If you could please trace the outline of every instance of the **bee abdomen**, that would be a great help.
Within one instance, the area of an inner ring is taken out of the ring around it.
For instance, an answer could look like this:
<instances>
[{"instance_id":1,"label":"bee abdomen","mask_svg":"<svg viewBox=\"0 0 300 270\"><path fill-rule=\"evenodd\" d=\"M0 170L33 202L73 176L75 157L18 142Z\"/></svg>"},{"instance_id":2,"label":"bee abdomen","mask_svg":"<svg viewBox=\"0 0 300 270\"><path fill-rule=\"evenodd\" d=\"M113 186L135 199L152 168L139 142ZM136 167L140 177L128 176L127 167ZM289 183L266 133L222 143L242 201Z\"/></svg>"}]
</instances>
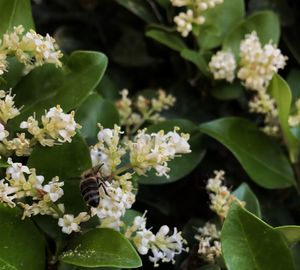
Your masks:
<instances>
[{"instance_id":1,"label":"bee abdomen","mask_svg":"<svg viewBox=\"0 0 300 270\"><path fill-rule=\"evenodd\" d=\"M89 178L87 179L83 179L81 182L80 187L83 198L87 204L93 207L97 207L98 206L100 201L99 194L98 185L97 181L93 178Z\"/></svg>"}]
</instances>

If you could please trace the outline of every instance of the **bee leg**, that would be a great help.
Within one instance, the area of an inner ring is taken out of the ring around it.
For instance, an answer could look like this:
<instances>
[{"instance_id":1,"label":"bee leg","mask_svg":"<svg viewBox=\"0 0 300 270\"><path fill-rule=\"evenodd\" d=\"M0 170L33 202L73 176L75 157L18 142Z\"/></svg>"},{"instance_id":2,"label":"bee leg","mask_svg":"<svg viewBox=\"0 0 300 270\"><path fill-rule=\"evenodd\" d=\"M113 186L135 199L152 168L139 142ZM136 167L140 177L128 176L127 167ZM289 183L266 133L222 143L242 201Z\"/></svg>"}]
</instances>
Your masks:
<instances>
[{"instance_id":1,"label":"bee leg","mask_svg":"<svg viewBox=\"0 0 300 270\"><path fill-rule=\"evenodd\" d=\"M110 196L107 191L106 188L107 185L103 182L99 183L98 187L100 188L101 186L103 190L107 196Z\"/></svg>"}]
</instances>

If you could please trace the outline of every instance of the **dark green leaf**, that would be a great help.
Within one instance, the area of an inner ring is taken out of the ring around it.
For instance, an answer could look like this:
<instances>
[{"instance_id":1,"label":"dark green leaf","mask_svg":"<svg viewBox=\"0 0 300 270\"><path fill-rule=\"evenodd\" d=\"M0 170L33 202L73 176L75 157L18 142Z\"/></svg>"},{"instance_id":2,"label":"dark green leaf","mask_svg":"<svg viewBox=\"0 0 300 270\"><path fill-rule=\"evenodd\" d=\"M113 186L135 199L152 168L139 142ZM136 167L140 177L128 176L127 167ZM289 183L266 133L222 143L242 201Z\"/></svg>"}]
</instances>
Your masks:
<instances>
[{"instance_id":1,"label":"dark green leaf","mask_svg":"<svg viewBox=\"0 0 300 270\"><path fill-rule=\"evenodd\" d=\"M227 33L244 18L244 0L225 0L222 4L218 5L214 8L207 10L204 15L206 19L205 23L199 27L199 33L198 42L201 49L211 49L217 47L222 44L224 38Z\"/></svg>"},{"instance_id":2,"label":"dark green leaf","mask_svg":"<svg viewBox=\"0 0 300 270\"><path fill-rule=\"evenodd\" d=\"M91 144L96 142L97 138L97 134L99 130L97 123L99 123L105 128L113 128L114 124L119 124L119 115L113 103L100 97L98 94L94 93L87 98L80 106L76 112L76 120L82 127L80 131L81 135Z\"/></svg>"},{"instance_id":3,"label":"dark green leaf","mask_svg":"<svg viewBox=\"0 0 300 270\"><path fill-rule=\"evenodd\" d=\"M104 75L101 81L97 87L96 86L96 90L103 98L111 100L116 100L120 98L119 93L120 89L119 88L114 82L111 78L106 75Z\"/></svg>"},{"instance_id":4,"label":"dark green leaf","mask_svg":"<svg viewBox=\"0 0 300 270\"><path fill-rule=\"evenodd\" d=\"M133 222L135 217L144 215L140 212L133 209L128 209L125 214L122 218L122 220L127 226L131 226Z\"/></svg>"},{"instance_id":5,"label":"dark green leaf","mask_svg":"<svg viewBox=\"0 0 300 270\"><path fill-rule=\"evenodd\" d=\"M294 174L290 164L279 146L268 136L262 132L252 123L244 119L236 117L228 117L205 123L200 126L200 130L226 146L234 155L239 161L252 180L256 182L260 186L271 189L289 187L295 184Z\"/></svg>"},{"instance_id":6,"label":"dark green leaf","mask_svg":"<svg viewBox=\"0 0 300 270\"><path fill-rule=\"evenodd\" d=\"M297 162L298 159L300 142L292 133L288 123L288 118L289 118L292 99L291 91L288 85L283 78L282 78L277 74L275 74L268 88L268 90L272 96L275 100L278 108L279 120L281 128L282 129L284 138L289 150L291 162Z\"/></svg>"},{"instance_id":7,"label":"dark green leaf","mask_svg":"<svg viewBox=\"0 0 300 270\"><path fill-rule=\"evenodd\" d=\"M74 240L70 245L69 249L60 256L60 260L67 263L87 267L111 267L132 268L136 268L142 265L141 259L129 241L120 233L111 229L94 229L82 235Z\"/></svg>"},{"instance_id":8,"label":"dark green leaf","mask_svg":"<svg viewBox=\"0 0 300 270\"><path fill-rule=\"evenodd\" d=\"M64 195L62 199L65 204L66 212L75 214L86 209L86 208L79 190L79 177L82 172L92 167L89 150L83 139L77 134L73 139L71 143L64 143L63 145L55 146L50 148L48 147L36 146L31 155L28 161L28 166L37 169L37 173L45 176L46 180L50 180L53 176L59 176L64 182Z\"/></svg>"},{"instance_id":9,"label":"dark green leaf","mask_svg":"<svg viewBox=\"0 0 300 270\"><path fill-rule=\"evenodd\" d=\"M184 154L180 157L175 157L175 159L169 162L168 165L170 168L169 178L156 176L153 170L148 173L147 176L141 176L139 182L142 184L164 184L173 182L178 180L190 173L201 161L205 155L205 151L204 147L202 143L202 135L197 131L197 127L190 121L181 119L173 120L167 120L153 125L148 128L147 132L156 132L160 130L168 131L172 131L176 126L179 127L181 132L188 133L192 134L189 143L190 143L192 152L188 154Z\"/></svg>"},{"instance_id":10,"label":"dark green leaf","mask_svg":"<svg viewBox=\"0 0 300 270\"><path fill-rule=\"evenodd\" d=\"M44 110L59 104L65 112L75 108L83 102L100 81L106 68L107 62L107 58L102 53L83 51L78 51L73 53L72 53L68 60L68 63L64 70L56 68L52 65L45 65L35 69L26 76L21 79L14 89L15 99L18 106L25 105L20 115L11 121L12 125L16 128L22 120L26 119L35 112L38 119L46 111Z\"/></svg>"},{"instance_id":11,"label":"dark green leaf","mask_svg":"<svg viewBox=\"0 0 300 270\"><path fill-rule=\"evenodd\" d=\"M246 34L250 34L252 31L256 31L261 43L266 44L271 40L276 44L278 43L280 35L280 26L278 18L276 14L271 11L261 11L252 14L248 17L231 31L226 37L223 44L223 50L231 50L235 54L236 58L239 58L240 42L244 39Z\"/></svg>"},{"instance_id":12,"label":"dark green leaf","mask_svg":"<svg viewBox=\"0 0 300 270\"><path fill-rule=\"evenodd\" d=\"M150 30L146 32L146 36L151 38L157 41L174 50L179 52L186 48L186 46L184 42L177 33L166 32L162 30L156 29L158 30Z\"/></svg>"},{"instance_id":13,"label":"dark green leaf","mask_svg":"<svg viewBox=\"0 0 300 270\"><path fill-rule=\"evenodd\" d=\"M9 57L8 60L8 72L6 72L1 76L5 79L6 83L5 87L2 89L8 90L11 88L13 88L23 76L23 71L24 65L19 62L15 57Z\"/></svg>"},{"instance_id":14,"label":"dark green leaf","mask_svg":"<svg viewBox=\"0 0 300 270\"><path fill-rule=\"evenodd\" d=\"M207 63L203 56L203 55L200 54L200 52L194 51L186 48L181 51L181 57L195 64L198 68L205 76L210 77L210 74L208 68Z\"/></svg>"},{"instance_id":15,"label":"dark green leaf","mask_svg":"<svg viewBox=\"0 0 300 270\"><path fill-rule=\"evenodd\" d=\"M261 218L261 211L259 202L257 198L247 183L242 183L233 193L237 198L246 203L245 208L252 213L260 218Z\"/></svg>"},{"instance_id":16,"label":"dark green leaf","mask_svg":"<svg viewBox=\"0 0 300 270\"><path fill-rule=\"evenodd\" d=\"M14 26L23 25L26 30L28 30L32 28L34 28L33 18L32 17L30 0L0 0L0 16L1 20L0 29L0 36L2 40L2 35L8 31L12 31Z\"/></svg>"},{"instance_id":17,"label":"dark green leaf","mask_svg":"<svg viewBox=\"0 0 300 270\"><path fill-rule=\"evenodd\" d=\"M281 233L262 221L246 210L235 204L231 208L225 221L221 234L222 249L224 258L228 269L235 270L264 270L268 269L277 270L295 270L293 259L290 251Z\"/></svg>"},{"instance_id":18,"label":"dark green leaf","mask_svg":"<svg viewBox=\"0 0 300 270\"><path fill-rule=\"evenodd\" d=\"M211 90L211 95L215 98L221 100L230 100L239 98L244 92L243 88L240 82L233 82L232 84L224 82L224 83L221 84L215 87Z\"/></svg>"},{"instance_id":19,"label":"dark green leaf","mask_svg":"<svg viewBox=\"0 0 300 270\"><path fill-rule=\"evenodd\" d=\"M300 98L300 70L298 69L292 69L288 75L286 80L289 86L292 93L292 97L293 101L294 101Z\"/></svg>"},{"instance_id":20,"label":"dark green leaf","mask_svg":"<svg viewBox=\"0 0 300 270\"><path fill-rule=\"evenodd\" d=\"M116 2L123 6L133 13L141 19L148 23L149 23L157 21L157 20L152 11L151 7L147 1L133 0L116 0Z\"/></svg>"},{"instance_id":21,"label":"dark green leaf","mask_svg":"<svg viewBox=\"0 0 300 270\"><path fill-rule=\"evenodd\" d=\"M276 227L275 229L279 231L283 234L287 241L289 245L292 245L300 241L300 226L288 225L290 226L284 226Z\"/></svg>"},{"instance_id":22,"label":"dark green leaf","mask_svg":"<svg viewBox=\"0 0 300 270\"><path fill-rule=\"evenodd\" d=\"M1 233L0 242L0 269L25 270L23 269L38 270L44 269L45 265L45 256L46 252L44 240L40 233L34 225L29 219L21 220L22 215L20 210L17 208L11 208L5 207L0 203L0 235Z\"/></svg>"}]
</instances>

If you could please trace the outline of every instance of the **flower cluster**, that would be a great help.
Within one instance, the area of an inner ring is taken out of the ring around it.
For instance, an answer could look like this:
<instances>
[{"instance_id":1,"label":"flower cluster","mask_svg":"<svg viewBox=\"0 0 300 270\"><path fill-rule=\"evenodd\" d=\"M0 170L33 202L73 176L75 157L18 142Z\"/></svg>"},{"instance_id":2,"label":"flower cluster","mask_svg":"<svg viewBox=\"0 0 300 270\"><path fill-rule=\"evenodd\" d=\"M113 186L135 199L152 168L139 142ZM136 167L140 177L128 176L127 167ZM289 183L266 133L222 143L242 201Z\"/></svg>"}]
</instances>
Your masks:
<instances>
[{"instance_id":1,"label":"flower cluster","mask_svg":"<svg viewBox=\"0 0 300 270\"><path fill-rule=\"evenodd\" d=\"M202 227L198 228L197 233L194 238L199 241L199 244L198 253L203 260L207 262L212 263L222 254L221 247L220 236L220 232L221 231L217 230L216 225L209 222L208 222Z\"/></svg>"},{"instance_id":2,"label":"flower cluster","mask_svg":"<svg viewBox=\"0 0 300 270\"><path fill-rule=\"evenodd\" d=\"M168 166L168 162L173 159L179 154L191 153L189 142L188 144L189 134L183 134L185 133L177 134L178 128L175 128L174 131L165 133L162 131L155 133L147 134L145 128L144 130L140 130L133 140L126 143L130 152L130 161L131 165L136 172L140 175L144 174L151 169L154 168L158 176L164 176L168 177L168 174L170 170Z\"/></svg>"},{"instance_id":3,"label":"flower cluster","mask_svg":"<svg viewBox=\"0 0 300 270\"><path fill-rule=\"evenodd\" d=\"M214 55L213 55L209 64L209 68L214 77L215 80L223 80L223 79L229 82L233 81L235 77L236 63L234 55L231 52L227 51L219 51Z\"/></svg>"},{"instance_id":4,"label":"flower cluster","mask_svg":"<svg viewBox=\"0 0 300 270\"><path fill-rule=\"evenodd\" d=\"M100 202L97 208L91 208L91 216L97 215L101 222L101 227L112 228L118 230L124 225L121 219L125 214L126 209L130 209L135 201L135 195L133 192L133 188L131 180L133 174L126 173L121 176L115 178L117 179L106 183L105 187L99 188Z\"/></svg>"},{"instance_id":5,"label":"flower cluster","mask_svg":"<svg viewBox=\"0 0 300 270\"><path fill-rule=\"evenodd\" d=\"M214 171L214 177L209 179L207 183L206 188L210 193L210 200L211 202L210 207L212 211L213 211L222 219L226 218L228 212L230 207L233 202L236 202L243 206L245 205L245 203L238 200L235 196L231 194L227 187L223 184L225 172L221 170L222 171Z\"/></svg>"},{"instance_id":6,"label":"flower cluster","mask_svg":"<svg viewBox=\"0 0 300 270\"><path fill-rule=\"evenodd\" d=\"M59 226L62 227L62 232L67 233L65 234L70 234L73 232L79 232L80 230L81 229L79 224L87 221L91 218L90 217L86 212L81 212L75 217L71 214L66 214L62 216L64 217L59 218L58 223Z\"/></svg>"},{"instance_id":7,"label":"flower cluster","mask_svg":"<svg viewBox=\"0 0 300 270\"><path fill-rule=\"evenodd\" d=\"M287 57L282 55L281 52L271 41L263 47L255 31L246 35L244 40L241 41L240 48L240 59L237 76L243 83L246 88L253 91L254 95L252 100L249 101L249 108L251 112L265 115L263 131L270 135L277 135L279 131L279 126L277 118L278 114L275 101L266 90L274 74L278 72L279 69L283 69L286 63ZM234 80L236 66L234 63L234 55L230 52L218 51L210 60L209 67L215 79L224 79L230 82Z\"/></svg>"},{"instance_id":8,"label":"flower cluster","mask_svg":"<svg viewBox=\"0 0 300 270\"><path fill-rule=\"evenodd\" d=\"M138 96L134 101L128 98L128 91L129 90L125 89L120 92L122 98L116 102L116 106L119 112L120 116L120 124L126 128L126 134L134 134L146 121L154 123L164 120L164 118L160 115L160 111L168 109L173 106L176 100L172 95L167 95L165 91L161 89L158 90L158 94L157 98L153 98L149 99L141 95Z\"/></svg>"},{"instance_id":9,"label":"flower cluster","mask_svg":"<svg viewBox=\"0 0 300 270\"><path fill-rule=\"evenodd\" d=\"M43 65L45 63L52 63L60 67L62 64L59 59L62 57L62 53L58 49L54 39L50 36L48 34L44 37L38 34L33 30L25 32L24 26L20 25L16 27L15 26L12 32L8 32L4 34L2 39L0 42L0 75L7 71L8 66L7 57L10 56L15 56L18 61L24 64L27 72L34 68L34 67Z\"/></svg>"},{"instance_id":10,"label":"flower cluster","mask_svg":"<svg viewBox=\"0 0 300 270\"><path fill-rule=\"evenodd\" d=\"M154 266L159 266L158 261L166 262L170 262L174 263L174 257L184 251L188 251L189 250L183 246L187 243L182 237L181 232L178 232L176 226L173 230L174 233L170 234L170 228L166 225L161 227L155 235L151 230L146 228L146 220L145 215L135 217L132 225L127 228L125 232L125 236L132 241L140 254L145 255L150 251L153 253L149 256L149 260L154 263Z\"/></svg>"},{"instance_id":11,"label":"flower cluster","mask_svg":"<svg viewBox=\"0 0 300 270\"><path fill-rule=\"evenodd\" d=\"M42 128L39 127L39 123L34 116L30 116L27 120L28 121L24 121L20 124L20 128L25 129L42 145L45 146L52 146L58 143L71 142L73 137L76 133L76 129L80 128L80 125L75 122L74 117L75 113L73 111L69 114L65 114L58 104L57 106L49 109L41 118Z\"/></svg>"},{"instance_id":12,"label":"flower cluster","mask_svg":"<svg viewBox=\"0 0 300 270\"><path fill-rule=\"evenodd\" d=\"M187 37L192 30L193 29L193 25L201 25L205 23L205 12L209 9L214 8L217 4L222 4L224 0L171 0L172 5L176 7L184 7L186 8L186 12L181 12L176 16L174 18L174 22L175 22L177 26L177 30L183 37Z\"/></svg>"}]
</instances>

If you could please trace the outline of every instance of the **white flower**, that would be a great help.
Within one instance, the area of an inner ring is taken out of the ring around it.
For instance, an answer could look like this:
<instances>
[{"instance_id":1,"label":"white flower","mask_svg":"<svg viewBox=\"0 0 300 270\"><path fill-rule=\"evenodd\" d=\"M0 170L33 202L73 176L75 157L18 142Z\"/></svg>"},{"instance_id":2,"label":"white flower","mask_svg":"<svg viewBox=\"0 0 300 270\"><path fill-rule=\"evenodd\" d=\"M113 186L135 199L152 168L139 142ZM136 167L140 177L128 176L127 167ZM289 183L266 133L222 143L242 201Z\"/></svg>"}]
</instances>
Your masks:
<instances>
[{"instance_id":1,"label":"white flower","mask_svg":"<svg viewBox=\"0 0 300 270\"><path fill-rule=\"evenodd\" d=\"M213 73L214 79L218 80L222 80L224 79L229 82L231 82L234 80L235 76L236 63L234 55L231 52L227 51L219 51L214 55L212 56L211 60L208 65L211 72Z\"/></svg>"},{"instance_id":2,"label":"white flower","mask_svg":"<svg viewBox=\"0 0 300 270\"><path fill-rule=\"evenodd\" d=\"M177 30L183 37L187 37L192 30L193 26L193 22L194 23L199 25L204 23L205 22L205 18L202 16L195 17L194 12L192 9L189 9L185 12L181 12L176 16L174 17L174 21L177 26Z\"/></svg>"},{"instance_id":3,"label":"white flower","mask_svg":"<svg viewBox=\"0 0 300 270\"><path fill-rule=\"evenodd\" d=\"M14 102L14 94L12 97L11 93L11 89L7 94L4 90L0 90L0 119L2 123L7 123L8 120L13 118L20 114L20 113L19 109L16 108Z\"/></svg>"},{"instance_id":4,"label":"white flower","mask_svg":"<svg viewBox=\"0 0 300 270\"><path fill-rule=\"evenodd\" d=\"M8 161L7 161L10 166L6 169L6 173L8 177L13 179L14 180L19 180L20 178L24 178L24 173L29 174L30 174L30 171L28 167L23 165L20 163L14 163L11 158L8 158Z\"/></svg>"},{"instance_id":5,"label":"white flower","mask_svg":"<svg viewBox=\"0 0 300 270\"><path fill-rule=\"evenodd\" d=\"M10 207L14 207L15 205L16 204L12 201L16 198L16 193L18 189L14 187L9 186L9 184L4 182L5 180L3 179L1 180L0 181L0 202L3 203L7 203Z\"/></svg>"},{"instance_id":6,"label":"white flower","mask_svg":"<svg viewBox=\"0 0 300 270\"><path fill-rule=\"evenodd\" d=\"M5 71L6 73L7 71L7 69L8 63L6 59L7 59L7 57L6 53L4 53L0 52L0 75L3 75Z\"/></svg>"},{"instance_id":7,"label":"white flower","mask_svg":"<svg viewBox=\"0 0 300 270\"><path fill-rule=\"evenodd\" d=\"M61 188L64 184L64 182L59 182L59 181L58 177L56 177L51 180L53 181L51 181L43 187L43 189L46 193L47 192L49 197L52 202L56 202L57 200L63 196L64 192L62 188Z\"/></svg>"},{"instance_id":8,"label":"white flower","mask_svg":"<svg viewBox=\"0 0 300 270\"><path fill-rule=\"evenodd\" d=\"M58 223L59 226L62 227L62 232L66 233L67 234L71 234L74 230L74 232L78 232L80 231L80 227L79 224L88 220L90 217L86 212L82 212L76 217L73 216L75 215L67 214L65 215L61 218L59 218Z\"/></svg>"},{"instance_id":9,"label":"white flower","mask_svg":"<svg viewBox=\"0 0 300 270\"><path fill-rule=\"evenodd\" d=\"M17 133L17 138L15 138L11 140L5 140L4 142L7 149L8 150L13 150L17 156L29 156L31 153L32 149L30 144L30 140L25 137L25 133L20 133L22 134Z\"/></svg>"},{"instance_id":10,"label":"white flower","mask_svg":"<svg viewBox=\"0 0 300 270\"><path fill-rule=\"evenodd\" d=\"M278 48L270 42L262 47L258 37L255 31L250 34L247 34L245 38L241 43L240 48L240 55L241 59L240 64L240 68L237 75L239 79L243 80L246 88L257 91L265 91L268 85L274 74L278 72L278 70L284 68L286 63L287 57L283 56Z\"/></svg>"},{"instance_id":11,"label":"white flower","mask_svg":"<svg viewBox=\"0 0 300 270\"><path fill-rule=\"evenodd\" d=\"M3 141L9 134L7 130L6 132L4 125L0 123L0 141Z\"/></svg>"}]
</instances>

